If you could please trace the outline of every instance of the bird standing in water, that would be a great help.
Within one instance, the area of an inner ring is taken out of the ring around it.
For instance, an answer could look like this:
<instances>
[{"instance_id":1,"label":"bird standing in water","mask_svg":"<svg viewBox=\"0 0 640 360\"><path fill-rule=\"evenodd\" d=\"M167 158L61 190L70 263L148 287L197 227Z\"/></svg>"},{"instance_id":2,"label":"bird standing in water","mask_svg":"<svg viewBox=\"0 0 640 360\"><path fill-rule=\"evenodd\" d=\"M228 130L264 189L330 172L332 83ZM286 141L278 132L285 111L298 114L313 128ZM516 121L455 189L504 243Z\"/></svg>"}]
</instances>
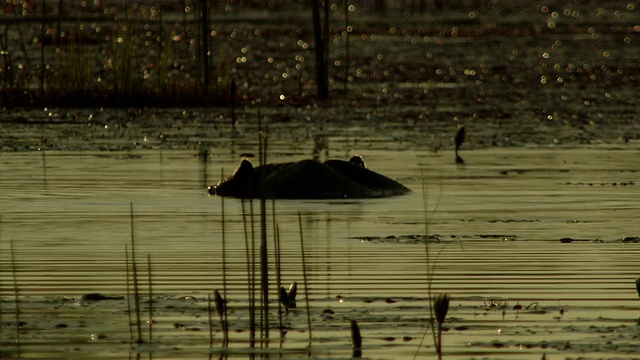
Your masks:
<instances>
[{"instance_id":1,"label":"bird standing in water","mask_svg":"<svg viewBox=\"0 0 640 360\"><path fill-rule=\"evenodd\" d=\"M460 124L459 123L457 132L455 138L455 151L456 163L459 164L464 164L464 160L458 155L458 151L460 147L464 141L466 137L466 128L464 125Z\"/></svg>"}]
</instances>

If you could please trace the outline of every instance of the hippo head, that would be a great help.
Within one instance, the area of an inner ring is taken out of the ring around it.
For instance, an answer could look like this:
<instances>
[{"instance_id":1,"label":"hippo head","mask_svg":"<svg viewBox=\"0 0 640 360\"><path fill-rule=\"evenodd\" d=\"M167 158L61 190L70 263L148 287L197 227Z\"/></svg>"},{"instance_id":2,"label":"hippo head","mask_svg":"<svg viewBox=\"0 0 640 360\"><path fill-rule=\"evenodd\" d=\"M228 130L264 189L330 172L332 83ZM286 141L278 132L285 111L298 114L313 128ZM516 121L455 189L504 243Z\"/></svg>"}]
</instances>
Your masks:
<instances>
[{"instance_id":1,"label":"hippo head","mask_svg":"<svg viewBox=\"0 0 640 360\"><path fill-rule=\"evenodd\" d=\"M242 197L246 197L251 194L251 189L255 189L254 183L255 179L254 175L255 173L252 163L248 159L243 159L240 164L231 177L221 181L216 185L209 187L208 192L212 195Z\"/></svg>"}]
</instances>

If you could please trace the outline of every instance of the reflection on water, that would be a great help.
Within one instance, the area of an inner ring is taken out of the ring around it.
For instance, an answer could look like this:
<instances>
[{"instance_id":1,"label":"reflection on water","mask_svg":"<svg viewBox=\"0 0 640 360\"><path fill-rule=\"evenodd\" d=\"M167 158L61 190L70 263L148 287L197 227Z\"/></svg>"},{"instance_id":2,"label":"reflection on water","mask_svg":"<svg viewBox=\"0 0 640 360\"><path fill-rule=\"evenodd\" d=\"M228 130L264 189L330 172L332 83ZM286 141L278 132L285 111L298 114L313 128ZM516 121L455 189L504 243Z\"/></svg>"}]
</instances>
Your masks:
<instances>
[{"instance_id":1,"label":"reflection on water","mask_svg":"<svg viewBox=\"0 0 640 360\"><path fill-rule=\"evenodd\" d=\"M428 211L431 254L438 254L432 290L453 296L444 341L445 357L531 358L545 353L562 356L633 357L637 349L635 323L640 315L634 282L640 245L622 238L640 236L637 220L640 201L637 179L637 150L603 149L496 149L466 152L467 166L455 166L453 156L362 148L368 167L405 183L414 193L389 199L275 202L276 220L279 226L283 284L302 280L297 213L301 213L309 286L298 293L298 309L284 317L288 332L281 351L299 357L307 342L304 290L309 292L314 339L312 353L319 356L349 356L349 320L357 319L364 338L364 357L413 357L427 328L427 268L425 258L422 176L428 186ZM226 149L212 148L192 152L168 151L0 154L0 179L2 319L1 351L11 348L15 336L12 281L8 240L14 241L23 326L21 337L24 355L55 357L67 353L109 352L114 356L127 355L129 334L124 301L83 303L76 300L84 293L123 295L125 291L124 246L130 242L129 204L133 202L136 244L139 256L151 255L153 269L155 321L154 341L139 350L199 358L209 353L206 308L206 294L222 287L221 198L207 196L206 187L234 169L239 159ZM245 240L241 201L228 198L225 203L225 257L231 329L231 353L240 354L247 345ZM273 160L297 160L305 154L274 143ZM419 355L432 355L429 334Z\"/></svg>"}]
</instances>

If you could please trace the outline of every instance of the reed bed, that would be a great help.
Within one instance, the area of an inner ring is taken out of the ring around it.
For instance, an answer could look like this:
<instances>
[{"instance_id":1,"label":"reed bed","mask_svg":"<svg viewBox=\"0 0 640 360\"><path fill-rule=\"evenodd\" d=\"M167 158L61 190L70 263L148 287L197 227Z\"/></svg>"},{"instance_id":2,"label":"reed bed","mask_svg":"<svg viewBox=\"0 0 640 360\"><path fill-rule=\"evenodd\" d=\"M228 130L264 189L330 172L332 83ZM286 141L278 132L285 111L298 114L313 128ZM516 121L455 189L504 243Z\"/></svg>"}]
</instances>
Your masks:
<instances>
[{"instance_id":1,"label":"reed bed","mask_svg":"<svg viewBox=\"0 0 640 360\"><path fill-rule=\"evenodd\" d=\"M106 5L71 7L60 2L42 2L27 4L14 19L5 21L0 31L1 87L0 105L6 108L51 106L62 107L130 107L206 106L227 104L231 79L228 53L216 51L218 47L212 47L210 13L215 8L206 1L188 2L172 4L160 1L150 2L123 2ZM164 12L172 15L173 21L167 22ZM5 8L4 13L13 13L15 9ZM32 36L36 37L33 44L28 43ZM185 15L181 18L175 18L181 12Z\"/></svg>"}]
</instances>

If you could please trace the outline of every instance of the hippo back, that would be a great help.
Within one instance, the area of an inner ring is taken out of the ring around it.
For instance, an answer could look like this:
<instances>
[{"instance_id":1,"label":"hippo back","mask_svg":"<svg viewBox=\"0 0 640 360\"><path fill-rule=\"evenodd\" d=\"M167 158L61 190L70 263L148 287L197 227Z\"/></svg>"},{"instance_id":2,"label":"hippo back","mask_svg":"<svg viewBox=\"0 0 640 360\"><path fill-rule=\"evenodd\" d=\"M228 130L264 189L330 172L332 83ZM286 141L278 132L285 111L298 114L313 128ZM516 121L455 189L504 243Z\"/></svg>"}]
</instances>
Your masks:
<instances>
[{"instance_id":1,"label":"hippo back","mask_svg":"<svg viewBox=\"0 0 640 360\"><path fill-rule=\"evenodd\" d=\"M381 197L405 194L411 191L403 185L392 179L351 162L339 160L327 160L325 164L344 176L361 185L370 190L367 197Z\"/></svg>"},{"instance_id":2,"label":"hippo back","mask_svg":"<svg viewBox=\"0 0 640 360\"><path fill-rule=\"evenodd\" d=\"M304 160L297 162L270 164L259 166L254 168L248 160L243 160L238 168L231 177L209 188L209 193L213 195L249 198L312 199L372 198L392 196L408 193L410 190L397 182L387 177L350 162L338 160L330 160L323 163L312 160Z\"/></svg>"},{"instance_id":3,"label":"hippo back","mask_svg":"<svg viewBox=\"0 0 640 360\"><path fill-rule=\"evenodd\" d=\"M266 197L289 199L328 199L351 198L364 198L368 197L368 189L364 186L348 178L326 165L313 160L302 160L272 173L264 179L263 187Z\"/></svg>"}]
</instances>

